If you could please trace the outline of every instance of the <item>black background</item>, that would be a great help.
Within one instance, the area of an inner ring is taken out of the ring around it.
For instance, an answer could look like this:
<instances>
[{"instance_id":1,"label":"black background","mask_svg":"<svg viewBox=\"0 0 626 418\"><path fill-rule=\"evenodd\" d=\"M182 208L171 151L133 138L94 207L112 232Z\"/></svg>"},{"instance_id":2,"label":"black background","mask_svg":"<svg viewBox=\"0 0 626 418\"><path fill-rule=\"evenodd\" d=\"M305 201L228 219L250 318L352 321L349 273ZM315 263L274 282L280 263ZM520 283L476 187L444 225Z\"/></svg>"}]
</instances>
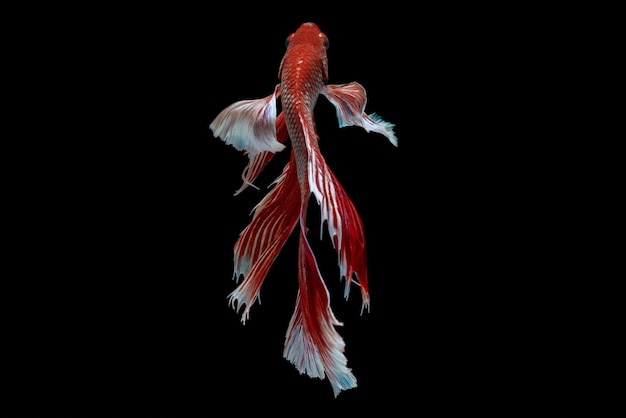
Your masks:
<instances>
[{"instance_id":1,"label":"black background","mask_svg":"<svg viewBox=\"0 0 626 418\"><path fill-rule=\"evenodd\" d=\"M171 9L105 11L81 14L80 20L60 29L61 40L50 43L46 62L57 69L47 88L69 100L49 127L60 136L38 149L43 168L34 178L18 248L33 248L38 256L26 258L16 289L9 294L15 320L7 331L12 349L12 391L30 398L20 408L83 412L124 409L140 413L150 409L195 410L194 415L212 415L222 408L234 412L290 410L325 413L330 410L367 411L373 404L387 411L455 408L498 409L500 403L522 406L545 395L536 385L519 382L534 377L533 360L540 346L523 338L536 306L523 304L529 269L542 254L519 243L533 232L533 216L540 209L518 197L526 194L520 178L532 176L533 167L523 166L529 110L515 106L533 69L519 57L525 52L513 39L500 36L513 17L503 12L498 23L480 17L480 10L344 10L258 14L255 10ZM235 284L232 278L233 244L250 219L250 212L283 167L289 152L278 154L257 181L260 190L249 189L234 197L247 157L213 137L208 125L223 108L238 100L263 97L273 92L286 37L305 21L314 21L329 38L329 83L361 82L368 94L367 110L394 124L400 147L394 147L382 136L353 127L339 129L333 106L322 96L314 109L322 152L362 216L368 248L371 312L361 315L358 288L344 301L333 249L326 236L318 241L319 215L314 204L310 208L310 236L346 345L348 363L358 380L358 388L343 392L335 400L329 382L301 375L281 354L297 291L297 242L292 235L271 269L246 325L226 301Z\"/></svg>"}]
</instances>

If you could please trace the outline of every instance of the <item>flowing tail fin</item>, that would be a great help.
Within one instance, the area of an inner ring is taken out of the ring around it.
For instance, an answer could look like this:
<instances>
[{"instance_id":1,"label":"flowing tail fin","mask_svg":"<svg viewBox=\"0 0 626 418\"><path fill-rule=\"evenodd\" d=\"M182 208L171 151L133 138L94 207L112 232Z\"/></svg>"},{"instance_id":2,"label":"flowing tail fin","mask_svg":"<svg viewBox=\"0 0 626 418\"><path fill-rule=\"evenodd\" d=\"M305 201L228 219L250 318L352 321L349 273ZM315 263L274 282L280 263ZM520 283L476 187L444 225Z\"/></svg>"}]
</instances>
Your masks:
<instances>
[{"instance_id":1,"label":"flowing tail fin","mask_svg":"<svg viewBox=\"0 0 626 418\"><path fill-rule=\"evenodd\" d=\"M230 305L238 311L245 305L241 321L245 323L249 316L250 309L258 297L260 288L269 269L296 225L300 208L300 193L293 154L291 159L275 182L274 186L255 208L252 221L242 232L234 247L234 277L237 282L242 275L243 280L239 285L229 296Z\"/></svg>"},{"instance_id":2,"label":"flowing tail fin","mask_svg":"<svg viewBox=\"0 0 626 418\"><path fill-rule=\"evenodd\" d=\"M345 342L334 327L342 325L335 317L331 309L329 295L306 237L305 218L306 220L307 196L314 194L321 209L322 225L325 220L333 243L337 251L341 276L346 278L345 295L347 299L353 275L357 277L361 286L362 308L369 308L364 232L360 218L349 198L327 165L319 151L316 134L311 129L303 129L308 151L307 172L308 183L306 188L311 193L305 193L301 204L299 250L299 288L296 307L287 332L284 353L284 357L294 364L299 371L313 377L323 378L328 377L336 397L340 392L357 386L356 378L347 366L347 359L344 354ZM319 229L323 232L323 224Z\"/></svg>"},{"instance_id":3,"label":"flowing tail fin","mask_svg":"<svg viewBox=\"0 0 626 418\"><path fill-rule=\"evenodd\" d=\"M300 223L299 256L299 289L294 313L290 321L283 354L286 359L293 363L300 373L305 373L311 377L323 379L327 376L332 387L335 398L343 390L350 389L357 386L356 379L347 365L347 359L344 354L345 343L334 327L342 325L335 317L331 310L328 291L320 274L316 261L306 237L303 216L301 216Z\"/></svg>"},{"instance_id":4,"label":"flowing tail fin","mask_svg":"<svg viewBox=\"0 0 626 418\"><path fill-rule=\"evenodd\" d=\"M323 223L325 222L333 244L338 256L338 262L340 270L340 277L345 279L344 298L348 299L350 286L353 281L360 286L362 301L361 313L366 308L369 312L370 302L368 284L365 237L361 219L352 202L343 188L322 157L316 146L309 162L309 181L311 189L321 209L321 223L320 230L323 234Z\"/></svg>"}]
</instances>

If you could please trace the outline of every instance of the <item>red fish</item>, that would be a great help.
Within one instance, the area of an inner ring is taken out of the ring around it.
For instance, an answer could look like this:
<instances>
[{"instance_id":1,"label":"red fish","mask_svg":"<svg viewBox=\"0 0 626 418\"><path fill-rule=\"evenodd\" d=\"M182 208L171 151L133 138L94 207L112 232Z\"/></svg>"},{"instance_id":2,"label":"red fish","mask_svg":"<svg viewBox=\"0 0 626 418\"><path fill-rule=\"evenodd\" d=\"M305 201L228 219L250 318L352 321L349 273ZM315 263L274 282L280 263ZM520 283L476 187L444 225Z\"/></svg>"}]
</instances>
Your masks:
<instances>
[{"instance_id":1,"label":"red fish","mask_svg":"<svg viewBox=\"0 0 626 418\"><path fill-rule=\"evenodd\" d=\"M359 126L367 131L382 134L396 147L397 141L392 125L375 114L365 114L366 92L360 84L353 82L342 85L328 85L327 37L314 23L306 22L287 38L287 50L281 62L278 75L280 80L273 93L265 98L239 101L225 108L210 124L214 136L247 154L249 161L243 172L243 184L235 195L250 186L274 155L285 148L285 142L290 139L292 148L290 159L268 193L254 208L251 222L241 233L234 247L234 279L241 282L229 296L229 304L239 312L243 306L242 323L248 319L251 307L258 298L261 286L273 262L294 229L299 226L298 292L295 309L287 331L283 355L301 372L313 378L328 378L335 397L343 390L355 388L357 383L344 354L345 342L335 328L342 325L331 311L329 295L307 237L306 216L310 195L314 195L321 211L321 232L325 223L337 254L341 278L345 279L344 298L348 298L351 282L361 287L362 311L370 305L366 264L366 251L362 222L353 204L320 153L313 109L320 94L325 96L335 107L340 126ZM276 100L281 99L281 112L277 115Z\"/></svg>"}]
</instances>

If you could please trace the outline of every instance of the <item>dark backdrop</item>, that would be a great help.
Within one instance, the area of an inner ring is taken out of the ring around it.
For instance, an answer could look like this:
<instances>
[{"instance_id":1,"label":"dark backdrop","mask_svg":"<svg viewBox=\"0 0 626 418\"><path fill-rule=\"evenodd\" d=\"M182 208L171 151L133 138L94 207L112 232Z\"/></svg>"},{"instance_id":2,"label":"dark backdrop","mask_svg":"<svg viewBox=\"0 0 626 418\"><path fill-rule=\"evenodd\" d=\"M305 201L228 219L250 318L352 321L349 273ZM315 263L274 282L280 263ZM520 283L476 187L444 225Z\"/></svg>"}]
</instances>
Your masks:
<instances>
[{"instance_id":1,"label":"dark backdrop","mask_svg":"<svg viewBox=\"0 0 626 418\"><path fill-rule=\"evenodd\" d=\"M479 10L326 10L260 15L244 9L230 12L209 8L171 10L170 8L83 14L75 29L64 35L59 76L73 101L72 113L56 120L55 128L71 126L77 141L60 139L46 146L56 157L41 156L52 169L37 179L39 195L28 224L40 256L15 292L15 366L19 370L12 384L16 394L33 393L46 410L117 410L125 400L134 412L150 408L195 408L201 416L213 415L218 407L236 411L297 411L323 412L343 407L352 412L380 406L384 411L463 407L496 408L496 399L514 403L538 394L517 382L530 368L520 316L531 315L532 308L517 309L528 266L515 241L529 221L512 210L535 211L510 193L520 185L516 167L525 128L509 105L525 81L510 74L524 64L511 59L499 35L510 17L504 14L499 25L481 18ZM314 110L323 154L352 199L363 220L368 248L371 312L360 315L360 295L355 287L345 302L331 244L326 237L318 241L317 206L311 205L311 238L346 345L346 356L360 386L333 398L329 382L302 376L281 355L297 289L297 239L290 238L267 277L258 303L245 326L226 300L232 289L232 249L238 235L250 220L250 212L286 163L287 153L278 154L257 181L258 187L234 197L247 157L213 137L208 125L221 109L240 99L266 97L275 86L286 37L305 21L314 21L329 38L329 83L360 82L368 92L367 110L394 124L400 147L394 148L384 137L355 127L339 129L333 108L323 96Z\"/></svg>"}]
</instances>

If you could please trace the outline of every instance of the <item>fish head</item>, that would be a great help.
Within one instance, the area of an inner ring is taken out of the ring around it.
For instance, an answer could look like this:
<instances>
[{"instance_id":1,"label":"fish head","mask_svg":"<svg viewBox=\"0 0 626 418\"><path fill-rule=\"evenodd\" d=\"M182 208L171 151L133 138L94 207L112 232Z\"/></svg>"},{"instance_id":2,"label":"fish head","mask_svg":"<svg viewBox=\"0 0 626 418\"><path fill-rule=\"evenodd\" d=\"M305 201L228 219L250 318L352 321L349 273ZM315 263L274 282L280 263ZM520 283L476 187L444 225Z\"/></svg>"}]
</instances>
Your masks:
<instances>
[{"instance_id":1,"label":"fish head","mask_svg":"<svg viewBox=\"0 0 626 418\"><path fill-rule=\"evenodd\" d=\"M321 64L325 83L328 79L328 63L326 51L329 45L329 39L319 28L315 23L307 22L300 25L298 29L287 37L286 42L286 46L287 50L281 64L279 72L279 78L282 70L283 63L288 56L298 56L305 55L309 57L315 57Z\"/></svg>"},{"instance_id":2,"label":"fish head","mask_svg":"<svg viewBox=\"0 0 626 418\"><path fill-rule=\"evenodd\" d=\"M300 25L298 29L287 37L287 48L289 45L305 43L312 47L316 47L320 48L324 51L328 48L329 42L328 38L319 28L315 23L307 22Z\"/></svg>"}]
</instances>

